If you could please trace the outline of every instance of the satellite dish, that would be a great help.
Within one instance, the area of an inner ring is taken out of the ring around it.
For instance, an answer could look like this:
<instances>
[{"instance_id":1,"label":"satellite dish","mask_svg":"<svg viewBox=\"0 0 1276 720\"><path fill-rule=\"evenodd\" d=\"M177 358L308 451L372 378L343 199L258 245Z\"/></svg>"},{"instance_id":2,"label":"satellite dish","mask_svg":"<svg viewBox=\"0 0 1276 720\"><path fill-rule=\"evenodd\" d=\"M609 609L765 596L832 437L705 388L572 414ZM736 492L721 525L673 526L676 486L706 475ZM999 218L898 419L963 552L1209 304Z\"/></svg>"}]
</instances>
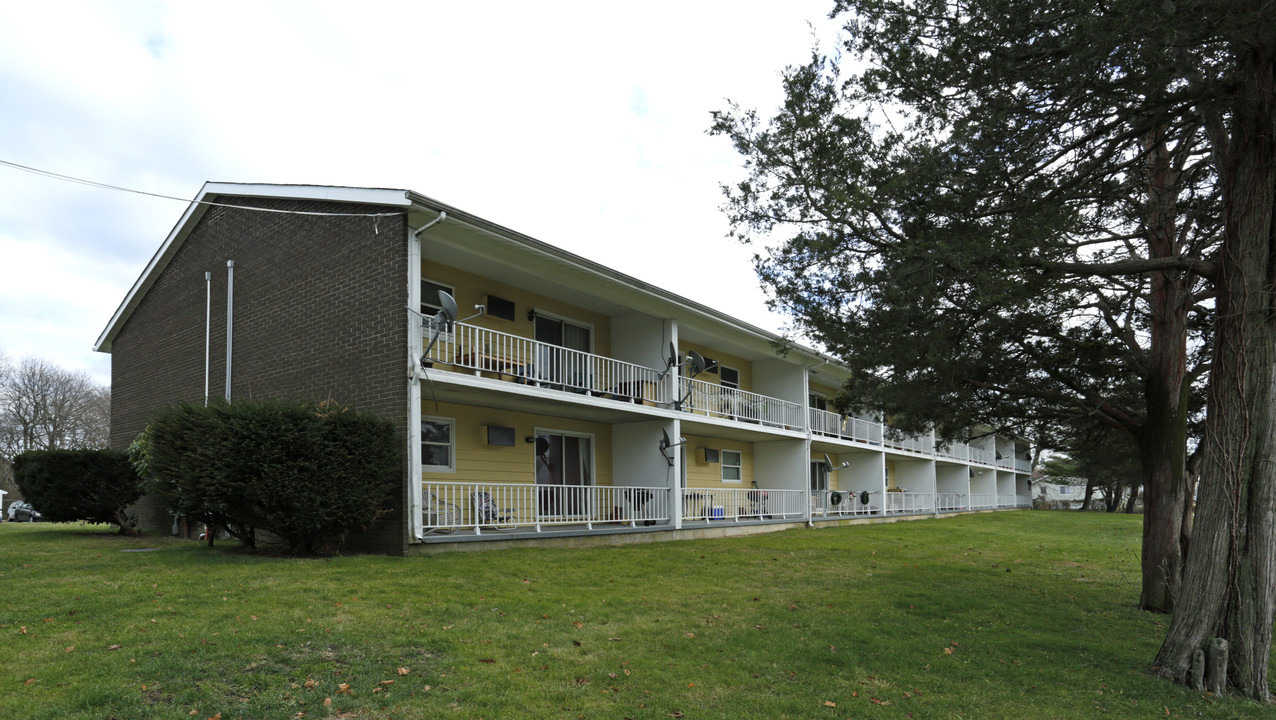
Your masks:
<instances>
[{"instance_id":1,"label":"satellite dish","mask_svg":"<svg viewBox=\"0 0 1276 720\"><path fill-rule=\"evenodd\" d=\"M544 456L548 453L550 446L548 439L543 436L537 436L535 440L535 454L538 456Z\"/></svg>"},{"instance_id":2,"label":"satellite dish","mask_svg":"<svg viewBox=\"0 0 1276 720\"><path fill-rule=\"evenodd\" d=\"M829 456L828 456L826 452L823 456L826 464L829 468L833 468L833 464Z\"/></svg>"},{"instance_id":3,"label":"satellite dish","mask_svg":"<svg viewBox=\"0 0 1276 720\"><path fill-rule=\"evenodd\" d=\"M705 358L696 351L690 349L689 354L691 370L691 374L693 377L704 371L706 369L707 365Z\"/></svg>"},{"instance_id":4,"label":"satellite dish","mask_svg":"<svg viewBox=\"0 0 1276 720\"><path fill-rule=\"evenodd\" d=\"M669 436L666 430L662 428L662 437L660 441L659 446L662 452L668 449L671 445L671 441Z\"/></svg>"},{"instance_id":5,"label":"satellite dish","mask_svg":"<svg viewBox=\"0 0 1276 720\"><path fill-rule=\"evenodd\" d=\"M458 314L458 307L454 298L447 292L439 290L438 295L439 303L441 307L440 313L444 316L444 320L448 323L454 322Z\"/></svg>"},{"instance_id":6,"label":"satellite dish","mask_svg":"<svg viewBox=\"0 0 1276 720\"><path fill-rule=\"evenodd\" d=\"M842 469L848 467L850 463L849 461L835 466L827 454L825 452L824 457L825 461L829 467L830 471L834 471Z\"/></svg>"},{"instance_id":7,"label":"satellite dish","mask_svg":"<svg viewBox=\"0 0 1276 720\"><path fill-rule=\"evenodd\" d=\"M972 468L968 468L969 476L972 480L975 476L975 472Z\"/></svg>"}]
</instances>

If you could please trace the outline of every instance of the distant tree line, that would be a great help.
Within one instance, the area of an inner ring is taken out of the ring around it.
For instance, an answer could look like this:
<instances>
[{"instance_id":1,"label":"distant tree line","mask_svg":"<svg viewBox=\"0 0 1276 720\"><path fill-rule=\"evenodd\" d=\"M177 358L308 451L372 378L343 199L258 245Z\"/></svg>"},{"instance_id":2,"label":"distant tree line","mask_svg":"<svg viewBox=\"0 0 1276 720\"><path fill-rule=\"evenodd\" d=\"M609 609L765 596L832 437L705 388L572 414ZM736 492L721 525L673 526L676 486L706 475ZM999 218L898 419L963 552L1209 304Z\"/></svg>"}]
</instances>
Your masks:
<instances>
[{"instance_id":1,"label":"distant tree line","mask_svg":"<svg viewBox=\"0 0 1276 720\"><path fill-rule=\"evenodd\" d=\"M27 357L15 362L0 349L0 489L12 493L18 490L14 482L12 460L26 450L81 449L106 448L109 436L110 388L97 382L84 370L69 370L42 358Z\"/></svg>"}]
</instances>

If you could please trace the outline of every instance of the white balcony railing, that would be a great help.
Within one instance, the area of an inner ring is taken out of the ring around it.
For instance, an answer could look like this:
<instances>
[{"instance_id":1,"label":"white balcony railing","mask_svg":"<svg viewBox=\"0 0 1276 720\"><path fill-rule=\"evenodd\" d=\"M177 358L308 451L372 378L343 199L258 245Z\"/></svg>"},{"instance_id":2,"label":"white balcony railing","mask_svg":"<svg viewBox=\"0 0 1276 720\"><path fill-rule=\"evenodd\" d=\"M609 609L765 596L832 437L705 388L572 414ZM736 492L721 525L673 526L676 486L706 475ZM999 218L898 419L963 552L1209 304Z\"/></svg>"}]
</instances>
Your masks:
<instances>
[{"instance_id":1,"label":"white balcony railing","mask_svg":"<svg viewBox=\"0 0 1276 720\"><path fill-rule=\"evenodd\" d=\"M652 525L669 522L669 491L665 488L613 486L578 486L523 484L464 483L423 483L423 524L426 533L466 530L479 534L487 530L520 528L540 532L548 526L565 525L584 525L588 530L599 524Z\"/></svg>"},{"instance_id":2,"label":"white balcony railing","mask_svg":"<svg viewBox=\"0 0 1276 720\"><path fill-rule=\"evenodd\" d=\"M881 513L881 492L867 492L867 502L864 502L864 496L863 492L832 490L812 491L811 500L811 511L814 519L827 519L851 516L865 516Z\"/></svg>"},{"instance_id":3,"label":"white balcony railing","mask_svg":"<svg viewBox=\"0 0 1276 720\"><path fill-rule=\"evenodd\" d=\"M1015 458L1015 471L1022 473L1032 473L1032 464L1031 460Z\"/></svg>"},{"instance_id":4,"label":"white balcony railing","mask_svg":"<svg viewBox=\"0 0 1276 720\"><path fill-rule=\"evenodd\" d=\"M666 383L660 381L658 371L639 365L461 323L454 323L450 332L443 332L425 360L510 378L516 382L626 401L666 404L670 402Z\"/></svg>"},{"instance_id":5,"label":"white balcony railing","mask_svg":"<svg viewBox=\"0 0 1276 720\"><path fill-rule=\"evenodd\" d=\"M679 392L682 410L693 413L778 427L799 428L803 426L802 406L796 403L691 378L679 378Z\"/></svg>"},{"instance_id":6,"label":"white balcony railing","mask_svg":"<svg viewBox=\"0 0 1276 720\"><path fill-rule=\"evenodd\" d=\"M732 521L800 518L804 516L805 510L804 505L805 493L800 490L778 490L734 488L688 488L683 490L683 519L687 521Z\"/></svg>"},{"instance_id":7,"label":"white balcony railing","mask_svg":"<svg viewBox=\"0 0 1276 720\"><path fill-rule=\"evenodd\" d=\"M992 493L970 493L970 509L990 509L996 507L997 499L997 495Z\"/></svg>"},{"instance_id":8,"label":"white balcony railing","mask_svg":"<svg viewBox=\"0 0 1276 720\"><path fill-rule=\"evenodd\" d=\"M811 429L816 434L878 445L882 443L882 424L827 411L809 408L808 413Z\"/></svg>"},{"instance_id":9,"label":"white balcony railing","mask_svg":"<svg viewBox=\"0 0 1276 720\"><path fill-rule=\"evenodd\" d=\"M886 447L911 452L928 455L934 455L934 444L930 434L913 434L889 429L884 434L883 442Z\"/></svg>"},{"instance_id":10,"label":"white balcony railing","mask_svg":"<svg viewBox=\"0 0 1276 720\"><path fill-rule=\"evenodd\" d=\"M955 512L964 511L970 509L970 495L966 493L944 492L936 493L936 507L939 512Z\"/></svg>"},{"instance_id":11,"label":"white balcony railing","mask_svg":"<svg viewBox=\"0 0 1276 720\"><path fill-rule=\"evenodd\" d=\"M887 491L885 495L885 512L889 514L912 514L933 512L933 506L934 497L931 493Z\"/></svg>"},{"instance_id":12,"label":"white balcony railing","mask_svg":"<svg viewBox=\"0 0 1276 720\"><path fill-rule=\"evenodd\" d=\"M961 461L965 461L969 459L970 447L963 443L956 442L947 444L941 443L935 445L935 453L937 457L952 459Z\"/></svg>"},{"instance_id":13,"label":"white balcony railing","mask_svg":"<svg viewBox=\"0 0 1276 720\"><path fill-rule=\"evenodd\" d=\"M1002 508L1010 508L1017 507L1019 503L1019 496L1012 494L1006 494L998 493L996 499L997 507Z\"/></svg>"},{"instance_id":14,"label":"white balcony railing","mask_svg":"<svg viewBox=\"0 0 1276 720\"><path fill-rule=\"evenodd\" d=\"M968 458L970 462L986 465L994 465L994 450L973 446L968 446Z\"/></svg>"}]
</instances>

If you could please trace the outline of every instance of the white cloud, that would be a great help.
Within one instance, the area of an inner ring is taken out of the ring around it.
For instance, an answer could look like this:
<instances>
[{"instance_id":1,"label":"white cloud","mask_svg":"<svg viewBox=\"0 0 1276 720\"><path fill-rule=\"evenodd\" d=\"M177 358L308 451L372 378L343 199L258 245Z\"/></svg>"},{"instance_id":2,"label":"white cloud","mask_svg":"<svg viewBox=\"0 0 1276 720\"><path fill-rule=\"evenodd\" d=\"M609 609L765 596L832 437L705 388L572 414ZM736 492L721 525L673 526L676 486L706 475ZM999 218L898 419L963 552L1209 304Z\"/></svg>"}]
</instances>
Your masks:
<instances>
[{"instance_id":1,"label":"white cloud","mask_svg":"<svg viewBox=\"0 0 1276 720\"><path fill-rule=\"evenodd\" d=\"M710 113L732 99L767 112L781 100L780 69L806 59L830 2L804 2L488 3L390 2L85 2L0 4L0 91L8 107L0 117L0 159L133 188L190 198L205 180L327 184L410 188L773 330L782 322L765 311L748 262L750 251L727 240L718 184L740 177L740 162L724 139L706 136ZM0 347L14 357L35 353L70 367L88 367L105 379L106 357L87 351L185 206L181 203L74 185L0 167Z\"/></svg>"}]
</instances>

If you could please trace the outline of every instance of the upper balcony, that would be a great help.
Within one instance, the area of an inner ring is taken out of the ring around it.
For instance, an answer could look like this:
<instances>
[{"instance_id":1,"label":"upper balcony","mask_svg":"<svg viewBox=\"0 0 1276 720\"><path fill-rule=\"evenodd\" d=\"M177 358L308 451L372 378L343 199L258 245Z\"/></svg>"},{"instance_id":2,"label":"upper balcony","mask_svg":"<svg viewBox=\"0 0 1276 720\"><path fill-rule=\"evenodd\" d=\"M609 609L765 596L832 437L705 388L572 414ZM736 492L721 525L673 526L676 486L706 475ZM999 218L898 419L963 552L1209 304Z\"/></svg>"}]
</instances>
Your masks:
<instances>
[{"instance_id":1,"label":"upper balcony","mask_svg":"<svg viewBox=\"0 0 1276 720\"><path fill-rule=\"evenodd\" d=\"M458 322L440 334L423 361L451 366L456 369L490 374L515 383L647 405L668 406L672 404L667 383L662 382L661 372L644 366Z\"/></svg>"}]
</instances>

